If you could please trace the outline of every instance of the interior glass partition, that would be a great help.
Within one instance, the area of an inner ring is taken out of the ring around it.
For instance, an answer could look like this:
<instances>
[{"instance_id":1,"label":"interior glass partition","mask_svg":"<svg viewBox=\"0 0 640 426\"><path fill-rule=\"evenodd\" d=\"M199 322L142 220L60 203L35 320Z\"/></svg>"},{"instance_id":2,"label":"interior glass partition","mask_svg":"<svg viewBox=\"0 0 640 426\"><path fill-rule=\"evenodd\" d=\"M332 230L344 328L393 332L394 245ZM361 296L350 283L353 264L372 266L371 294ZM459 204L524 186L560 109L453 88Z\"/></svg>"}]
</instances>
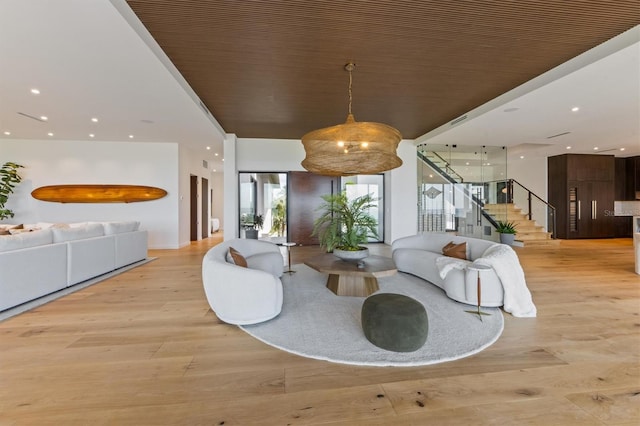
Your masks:
<instances>
[{"instance_id":1,"label":"interior glass partition","mask_svg":"<svg viewBox=\"0 0 640 426\"><path fill-rule=\"evenodd\" d=\"M507 188L507 155L506 148L493 146L470 146L423 144L417 148L418 174L418 232L445 232L497 241L499 237L495 230L495 220L486 212L504 209L506 216Z\"/></svg>"}]
</instances>

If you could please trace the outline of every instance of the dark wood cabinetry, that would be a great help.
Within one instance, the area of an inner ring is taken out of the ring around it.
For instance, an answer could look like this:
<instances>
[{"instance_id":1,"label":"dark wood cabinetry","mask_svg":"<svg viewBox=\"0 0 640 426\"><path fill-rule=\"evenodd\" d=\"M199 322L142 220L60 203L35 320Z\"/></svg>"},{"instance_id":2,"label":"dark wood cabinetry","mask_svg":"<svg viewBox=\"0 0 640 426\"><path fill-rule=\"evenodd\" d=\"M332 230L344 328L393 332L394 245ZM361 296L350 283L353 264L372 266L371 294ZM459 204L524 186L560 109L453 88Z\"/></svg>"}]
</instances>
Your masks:
<instances>
[{"instance_id":1,"label":"dark wood cabinetry","mask_svg":"<svg viewBox=\"0 0 640 426\"><path fill-rule=\"evenodd\" d=\"M603 238L615 236L614 218L615 162L614 156L604 155L590 155L566 154L548 158L548 190L549 202L556 207L556 215L557 237L566 239L577 238Z\"/></svg>"}]
</instances>

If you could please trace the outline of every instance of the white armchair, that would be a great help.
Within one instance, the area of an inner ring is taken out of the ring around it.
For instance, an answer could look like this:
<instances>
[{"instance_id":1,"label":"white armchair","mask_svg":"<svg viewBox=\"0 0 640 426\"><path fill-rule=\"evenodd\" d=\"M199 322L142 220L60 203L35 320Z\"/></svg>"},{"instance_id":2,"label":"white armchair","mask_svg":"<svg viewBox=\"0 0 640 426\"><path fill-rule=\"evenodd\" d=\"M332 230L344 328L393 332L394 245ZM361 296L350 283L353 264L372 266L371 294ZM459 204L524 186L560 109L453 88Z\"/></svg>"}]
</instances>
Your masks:
<instances>
[{"instance_id":1,"label":"white armchair","mask_svg":"<svg viewBox=\"0 0 640 426\"><path fill-rule=\"evenodd\" d=\"M219 319L227 323L241 325L252 324L266 321L275 317L280 313L283 301L283 291L280 277L283 271L284 261L279 249L274 243L248 239L234 239L220 244L209 250L203 258L202 276L205 293L209 304ZM227 260L229 247L233 247L246 259L248 264L247 268L233 264Z\"/></svg>"}]
</instances>

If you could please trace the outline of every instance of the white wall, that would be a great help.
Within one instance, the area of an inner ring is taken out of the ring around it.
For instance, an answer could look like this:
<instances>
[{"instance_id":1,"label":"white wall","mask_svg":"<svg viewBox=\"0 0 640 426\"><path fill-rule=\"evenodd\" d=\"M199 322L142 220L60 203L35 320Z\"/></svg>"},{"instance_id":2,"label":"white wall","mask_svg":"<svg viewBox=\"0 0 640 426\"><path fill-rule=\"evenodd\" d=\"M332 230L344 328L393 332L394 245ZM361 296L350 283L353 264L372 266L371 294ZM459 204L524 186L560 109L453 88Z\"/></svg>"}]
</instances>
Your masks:
<instances>
[{"instance_id":1,"label":"white wall","mask_svg":"<svg viewBox=\"0 0 640 426\"><path fill-rule=\"evenodd\" d=\"M530 159L529 158L521 159L509 159L507 166L507 174L508 178L517 180L521 184L545 200L548 200L548 189L547 184L548 178L547 157L538 157Z\"/></svg>"},{"instance_id":2,"label":"white wall","mask_svg":"<svg viewBox=\"0 0 640 426\"><path fill-rule=\"evenodd\" d=\"M402 166L389 172L385 173L385 242L389 243L402 236L411 235L417 233L417 196L416 192L417 178L416 149L413 141L401 141L397 153L404 162ZM225 205L230 201L237 205L237 171L305 171L300 163L305 158L305 151L300 140L239 139L238 139L235 145L235 166L233 175L231 169L232 164L228 162L227 145L225 145L225 182L228 177L233 178L233 188L225 187ZM226 217L227 228L236 223L237 212L233 216ZM226 169L227 165L230 169L229 176Z\"/></svg>"},{"instance_id":3,"label":"white wall","mask_svg":"<svg viewBox=\"0 0 640 426\"><path fill-rule=\"evenodd\" d=\"M397 238L417 234L417 171L416 148L414 141L404 140L398 145L397 154L403 161L403 165L386 173L385 192L385 198L390 201L385 204L385 243L390 244Z\"/></svg>"},{"instance_id":4,"label":"white wall","mask_svg":"<svg viewBox=\"0 0 640 426\"><path fill-rule=\"evenodd\" d=\"M141 229L149 230L149 248L178 248L178 145L174 143L147 143L82 141L16 140L2 139L0 143L0 164L10 161L24 165L26 169L19 169L23 180L6 205L16 214L10 222L17 223L136 220L141 221ZM96 204L68 204L45 202L33 199L29 193L38 187L58 184L123 184L155 186L166 190L169 194L161 199L147 202Z\"/></svg>"},{"instance_id":5,"label":"white wall","mask_svg":"<svg viewBox=\"0 0 640 426\"><path fill-rule=\"evenodd\" d=\"M246 139L238 138L236 148L236 171L306 171L301 165L301 163L305 156L304 148L300 140L266 139ZM227 153L225 149L225 162Z\"/></svg>"},{"instance_id":6,"label":"white wall","mask_svg":"<svg viewBox=\"0 0 640 426\"><path fill-rule=\"evenodd\" d=\"M224 176L222 172L217 172L211 174L210 189L212 190L211 205L211 218L218 218L220 222L220 229L223 230L225 229L224 218Z\"/></svg>"},{"instance_id":7,"label":"white wall","mask_svg":"<svg viewBox=\"0 0 640 426\"><path fill-rule=\"evenodd\" d=\"M180 235L179 239L180 243L180 247L190 244L191 236L191 186L190 184L191 176L197 176L197 240L209 237L211 233L210 216L211 203L206 204L208 213L203 218L202 211L202 179L206 178L211 186L211 178L212 172L203 165L203 157L196 152L181 145L179 149L179 182L180 190L179 211ZM207 231L204 236L202 232L202 224L204 221L207 225Z\"/></svg>"},{"instance_id":8,"label":"white wall","mask_svg":"<svg viewBox=\"0 0 640 426\"><path fill-rule=\"evenodd\" d=\"M224 240L230 240L238 237L239 233L238 226L238 213L239 209L238 204L239 197L238 180L237 155L237 139L235 134L227 134L224 143L224 153L225 157L224 162L224 222L226 225L224 229Z\"/></svg>"}]
</instances>

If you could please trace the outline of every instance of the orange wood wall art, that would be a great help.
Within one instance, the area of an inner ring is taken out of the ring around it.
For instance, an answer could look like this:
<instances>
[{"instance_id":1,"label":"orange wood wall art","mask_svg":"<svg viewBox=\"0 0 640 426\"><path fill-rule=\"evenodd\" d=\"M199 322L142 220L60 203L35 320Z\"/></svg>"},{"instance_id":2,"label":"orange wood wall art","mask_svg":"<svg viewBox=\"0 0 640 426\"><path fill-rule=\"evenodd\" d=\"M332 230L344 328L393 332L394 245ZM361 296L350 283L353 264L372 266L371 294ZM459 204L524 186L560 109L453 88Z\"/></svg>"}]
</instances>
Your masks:
<instances>
[{"instance_id":1,"label":"orange wood wall art","mask_svg":"<svg viewBox=\"0 0 640 426\"><path fill-rule=\"evenodd\" d=\"M135 185L81 184L74 185L56 185L39 187L30 193L34 198L42 201L66 203L124 203L148 201L159 199L167 195L167 192L163 189L155 187Z\"/></svg>"}]
</instances>

